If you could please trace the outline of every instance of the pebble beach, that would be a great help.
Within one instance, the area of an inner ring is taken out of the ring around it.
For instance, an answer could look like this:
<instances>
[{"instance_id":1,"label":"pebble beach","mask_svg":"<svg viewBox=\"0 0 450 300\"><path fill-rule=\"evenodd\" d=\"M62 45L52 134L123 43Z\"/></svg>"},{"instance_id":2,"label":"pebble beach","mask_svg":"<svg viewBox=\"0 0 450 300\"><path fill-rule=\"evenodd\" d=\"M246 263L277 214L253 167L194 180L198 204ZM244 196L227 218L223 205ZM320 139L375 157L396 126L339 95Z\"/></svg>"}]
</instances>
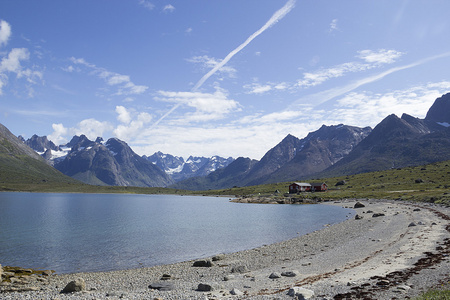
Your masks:
<instances>
[{"instance_id":1,"label":"pebble beach","mask_svg":"<svg viewBox=\"0 0 450 300\"><path fill-rule=\"evenodd\" d=\"M218 299L410 299L431 288L448 287L450 270L449 258L450 246L450 208L431 204L415 204L398 201L374 200L363 200L359 199L324 203L319 205L336 205L355 209L356 216L341 223L286 241L240 252L224 254L174 264L119 271L69 274L33 274L26 276L2 273L10 279L0 284L0 299Z\"/></svg>"}]
</instances>

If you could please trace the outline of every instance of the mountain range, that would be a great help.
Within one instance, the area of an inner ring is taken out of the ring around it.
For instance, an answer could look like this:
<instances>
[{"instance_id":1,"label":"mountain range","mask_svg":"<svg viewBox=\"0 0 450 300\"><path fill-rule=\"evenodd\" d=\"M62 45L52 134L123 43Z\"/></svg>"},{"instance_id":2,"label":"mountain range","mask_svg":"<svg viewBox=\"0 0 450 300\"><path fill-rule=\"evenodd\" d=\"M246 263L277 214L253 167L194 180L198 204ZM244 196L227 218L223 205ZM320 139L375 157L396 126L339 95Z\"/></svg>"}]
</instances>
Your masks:
<instances>
[{"instance_id":1,"label":"mountain range","mask_svg":"<svg viewBox=\"0 0 450 300\"><path fill-rule=\"evenodd\" d=\"M173 187L187 189L229 188L235 186L243 186L277 182L346 175L431 163L450 159L450 92L437 99L428 111L425 119L419 119L403 113L401 119L394 115L389 115L376 126L373 130L369 127L361 128L343 125L331 126L323 126L318 130L309 134L306 138L302 139L289 135L273 148L258 162L252 164L249 160L237 159L236 162L245 163L248 168L240 168L231 164L224 169L218 170L202 178L194 178L176 183ZM228 170L231 167L237 171Z\"/></svg>"},{"instance_id":2,"label":"mountain range","mask_svg":"<svg viewBox=\"0 0 450 300\"><path fill-rule=\"evenodd\" d=\"M100 138L92 142L84 136L75 136L68 144L57 146L45 137L34 136L26 141L21 137L23 146L28 145L45 158L49 164L65 174L87 183L101 185L168 186L177 188L197 190L229 188L235 186L243 186L330 176L344 175L430 163L450 159L450 92L435 100L423 120L403 113L401 118L390 114L373 129L369 127L361 128L342 124L331 126L325 125L301 139L289 134L278 144L267 152L259 161L242 157L235 159L216 156L209 158L191 156L186 160L180 157L158 152L150 156L139 156L124 142L115 138L109 139L106 143Z\"/></svg>"}]
</instances>

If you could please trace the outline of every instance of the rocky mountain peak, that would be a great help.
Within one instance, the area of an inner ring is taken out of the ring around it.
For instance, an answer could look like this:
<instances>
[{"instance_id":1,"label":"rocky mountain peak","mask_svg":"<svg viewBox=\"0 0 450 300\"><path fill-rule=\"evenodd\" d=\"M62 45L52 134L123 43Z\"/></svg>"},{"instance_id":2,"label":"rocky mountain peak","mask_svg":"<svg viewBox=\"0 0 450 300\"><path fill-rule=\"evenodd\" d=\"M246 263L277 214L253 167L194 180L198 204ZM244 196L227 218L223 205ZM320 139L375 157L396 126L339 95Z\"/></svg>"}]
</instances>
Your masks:
<instances>
[{"instance_id":1,"label":"rocky mountain peak","mask_svg":"<svg viewBox=\"0 0 450 300\"><path fill-rule=\"evenodd\" d=\"M440 123L445 126L446 125L450 126L450 93L447 93L436 99L434 103L430 108L427 113L425 120L434 121L432 122Z\"/></svg>"},{"instance_id":2,"label":"rocky mountain peak","mask_svg":"<svg viewBox=\"0 0 450 300\"><path fill-rule=\"evenodd\" d=\"M20 137L23 142L31 148L35 150L35 151L39 153L43 153L50 149L51 150L57 151L60 149L53 142L48 140L47 136L37 136L35 133L32 137L25 141L22 136Z\"/></svg>"}]
</instances>

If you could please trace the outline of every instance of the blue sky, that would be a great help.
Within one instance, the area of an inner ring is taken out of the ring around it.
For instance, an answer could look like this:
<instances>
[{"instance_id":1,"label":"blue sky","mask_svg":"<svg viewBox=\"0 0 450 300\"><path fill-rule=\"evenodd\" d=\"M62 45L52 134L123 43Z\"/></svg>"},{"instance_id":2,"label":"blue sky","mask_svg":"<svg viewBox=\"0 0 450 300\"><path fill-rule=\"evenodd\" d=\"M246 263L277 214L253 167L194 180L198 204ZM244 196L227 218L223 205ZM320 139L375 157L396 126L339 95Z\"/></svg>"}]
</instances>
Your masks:
<instances>
[{"instance_id":1,"label":"blue sky","mask_svg":"<svg viewBox=\"0 0 450 300\"><path fill-rule=\"evenodd\" d=\"M30 138L33 134L46 135L57 144L67 143L73 135L86 134L90 139L116 137L125 141L139 154L150 155L157 151L185 157L189 155L204 156L216 155L259 159L288 134L302 138L322 125L376 126L386 115L407 113L422 118L437 97L450 91L450 18L450 0L363 1L357 0L218 0L214 1L200 0L114 0L40 1L8 0L0 2L0 122L15 134Z\"/></svg>"}]
</instances>

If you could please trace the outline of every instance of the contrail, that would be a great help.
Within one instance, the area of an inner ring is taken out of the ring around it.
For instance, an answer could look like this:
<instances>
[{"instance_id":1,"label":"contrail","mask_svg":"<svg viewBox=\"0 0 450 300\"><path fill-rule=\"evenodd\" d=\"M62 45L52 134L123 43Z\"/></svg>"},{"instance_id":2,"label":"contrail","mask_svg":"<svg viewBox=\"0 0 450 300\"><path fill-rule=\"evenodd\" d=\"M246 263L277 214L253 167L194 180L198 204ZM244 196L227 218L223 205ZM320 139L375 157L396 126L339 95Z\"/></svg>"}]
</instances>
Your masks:
<instances>
[{"instance_id":1,"label":"contrail","mask_svg":"<svg viewBox=\"0 0 450 300\"><path fill-rule=\"evenodd\" d=\"M275 12L271 18L257 31L247 38L247 40L232 51L219 63L199 80L196 85L192 88L192 92L198 90L209 77L210 77L226 64L230 59L244 48L254 39L266 30L274 25L293 9L295 4L296 0L289 0L282 8Z\"/></svg>"},{"instance_id":2,"label":"contrail","mask_svg":"<svg viewBox=\"0 0 450 300\"><path fill-rule=\"evenodd\" d=\"M296 0L289 0L282 8L275 12L269 20L258 30L254 33L244 42L232 51L219 63L199 80L191 90L191 92L197 91L204 83L208 79L214 74L221 68L231 60L231 58L243 49L254 39L268 29L274 25L289 13L295 6ZM157 125L165 118L181 105L180 102L173 107L164 115L154 123L152 127Z\"/></svg>"}]
</instances>

